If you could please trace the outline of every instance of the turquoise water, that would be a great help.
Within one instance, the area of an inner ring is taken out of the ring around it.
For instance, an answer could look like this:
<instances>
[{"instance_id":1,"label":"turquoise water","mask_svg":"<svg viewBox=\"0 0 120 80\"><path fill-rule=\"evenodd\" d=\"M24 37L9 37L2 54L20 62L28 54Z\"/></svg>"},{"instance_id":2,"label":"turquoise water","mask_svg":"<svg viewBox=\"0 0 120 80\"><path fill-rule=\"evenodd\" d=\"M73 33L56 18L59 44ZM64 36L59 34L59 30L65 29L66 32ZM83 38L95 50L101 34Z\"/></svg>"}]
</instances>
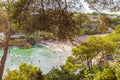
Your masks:
<instances>
[{"instance_id":1,"label":"turquoise water","mask_svg":"<svg viewBox=\"0 0 120 80\"><path fill-rule=\"evenodd\" d=\"M64 64L65 62L65 61L70 54L70 52L66 51L57 51L55 54L54 50L50 49L46 47L40 46L34 45L36 46L34 46L31 48L25 49L21 49L17 47L11 47L9 48L9 52L6 63L5 68L6 69L8 68L12 70L17 69L18 69L20 64L22 63L26 63L34 65L40 67L44 74L45 73L49 72L50 69L54 67L59 67L59 66ZM0 53L0 58L2 55L3 51L1 48Z\"/></svg>"}]
</instances>

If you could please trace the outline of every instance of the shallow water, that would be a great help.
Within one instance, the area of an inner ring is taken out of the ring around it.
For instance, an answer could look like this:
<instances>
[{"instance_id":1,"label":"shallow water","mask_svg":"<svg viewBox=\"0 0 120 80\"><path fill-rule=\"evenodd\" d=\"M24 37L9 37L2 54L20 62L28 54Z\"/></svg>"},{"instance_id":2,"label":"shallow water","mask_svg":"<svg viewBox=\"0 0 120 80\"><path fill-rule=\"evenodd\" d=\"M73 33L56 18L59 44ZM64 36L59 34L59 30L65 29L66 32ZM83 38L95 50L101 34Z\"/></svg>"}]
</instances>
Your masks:
<instances>
[{"instance_id":1,"label":"shallow water","mask_svg":"<svg viewBox=\"0 0 120 80\"><path fill-rule=\"evenodd\" d=\"M11 47L9 48L9 52L5 67L5 69L10 68L8 69L15 70L13 69L18 69L20 64L22 63L26 63L34 65L40 67L44 74L45 73L49 72L50 69L54 67L59 67L59 66L64 64L65 62L65 61L70 54L70 52L68 51L57 51L55 54L54 50L48 48L43 46L38 46L36 45L31 48L25 49L21 49L17 47ZM1 48L0 53L0 58L2 55L3 51Z\"/></svg>"}]
</instances>

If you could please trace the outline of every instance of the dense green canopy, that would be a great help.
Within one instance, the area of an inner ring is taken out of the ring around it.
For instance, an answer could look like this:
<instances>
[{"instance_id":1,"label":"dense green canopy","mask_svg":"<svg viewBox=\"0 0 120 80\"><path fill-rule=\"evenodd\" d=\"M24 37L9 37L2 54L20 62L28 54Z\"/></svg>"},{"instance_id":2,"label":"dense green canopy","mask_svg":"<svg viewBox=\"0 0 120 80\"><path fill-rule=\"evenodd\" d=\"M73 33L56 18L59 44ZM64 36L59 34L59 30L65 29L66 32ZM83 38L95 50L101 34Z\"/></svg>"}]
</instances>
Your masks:
<instances>
[{"instance_id":1,"label":"dense green canopy","mask_svg":"<svg viewBox=\"0 0 120 80\"><path fill-rule=\"evenodd\" d=\"M91 36L89 39L76 48L73 48L72 53L73 51L72 56L68 57L67 61L66 62L65 69L67 69L69 71L75 71L85 66L89 68L92 66L92 62L91 62L93 58L95 58L97 55L102 54L102 56L107 55L105 54L110 54L114 52L116 48L115 47L116 43L112 41L110 41L104 38L100 37Z\"/></svg>"},{"instance_id":2,"label":"dense green canopy","mask_svg":"<svg viewBox=\"0 0 120 80\"><path fill-rule=\"evenodd\" d=\"M79 32L80 31L79 27L75 25L75 21L73 17L74 16L73 13L69 12L69 6L68 8L69 4L66 1L66 0L65 1L59 0L60 1L56 0L57 1L50 0L46 1L44 0L40 0L37 2L31 0L29 1L30 0L24 1L25 0L20 0L18 1L13 3L12 5L13 5L12 11L13 15L12 13L12 18L18 27L18 28L23 30L27 32L34 32L36 30L42 31L51 32L55 34L60 38L68 38L76 36ZM74 4L74 2L71 3Z\"/></svg>"}]
</instances>

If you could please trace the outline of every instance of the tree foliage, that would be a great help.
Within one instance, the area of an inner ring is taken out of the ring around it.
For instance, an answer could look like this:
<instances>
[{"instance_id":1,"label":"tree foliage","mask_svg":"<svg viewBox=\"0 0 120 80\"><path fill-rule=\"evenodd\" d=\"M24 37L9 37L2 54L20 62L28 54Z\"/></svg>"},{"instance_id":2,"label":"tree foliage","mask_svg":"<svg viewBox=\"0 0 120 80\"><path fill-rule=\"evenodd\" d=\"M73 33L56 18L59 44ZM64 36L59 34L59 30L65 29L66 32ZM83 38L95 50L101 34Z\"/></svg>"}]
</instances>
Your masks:
<instances>
[{"instance_id":1,"label":"tree foliage","mask_svg":"<svg viewBox=\"0 0 120 80\"><path fill-rule=\"evenodd\" d=\"M73 73L70 72L65 70L66 69L61 68L61 69L52 68L54 69L50 70L51 71L44 76L45 80L78 80L80 78L78 76Z\"/></svg>"},{"instance_id":2,"label":"tree foliage","mask_svg":"<svg viewBox=\"0 0 120 80\"><path fill-rule=\"evenodd\" d=\"M115 32L118 34L120 34L120 25L117 25L115 29Z\"/></svg>"},{"instance_id":3,"label":"tree foliage","mask_svg":"<svg viewBox=\"0 0 120 80\"><path fill-rule=\"evenodd\" d=\"M104 68L103 71L98 71L96 75L95 76L94 80L118 80L116 75L115 72L115 68L110 67L108 68Z\"/></svg>"},{"instance_id":4,"label":"tree foliage","mask_svg":"<svg viewBox=\"0 0 120 80\"><path fill-rule=\"evenodd\" d=\"M99 11L104 10L108 10L114 12L115 11L119 11L120 10L120 6L119 3L120 5L120 0L84 0L90 5L91 9L93 9L98 11L101 10Z\"/></svg>"},{"instance_id":5,"label":"tree foliage","mask_svg":"<svg viewBox=\"0 0 120 80\"><path fill-rule=\"evenodd\" d=\"M13 5L14 6L13 11L13 18L19 27L19 29L22 29L26 31L27 32L34 32L36 30L49 32L53 32L55 35L56 33L59 38L66 38L73 37L79 33L79 27L75 25L75 22L73 18L72 19L73 15L72 13L68 11L70 7L68 6L72 6L65 0L66 1L58 0L47 0L49 1L43 0L38 0L36 3L34 0L32 1L28 1L18 0L20 1L16 1ZM71 4L73 4L77 2L77 1L75 2L71 2Z\"/></svg>"},{"instance_id":6,"label":"tree foliage","mask_svg":"<svg viewBox=\"0 0 120 80\"><path fill-rule=\"evenodd\" d=\"M85 67L91 68L92 64L92 59L97 56L97 55L102 53L103 55L103 56L107 54L110 54L114 52L116 43L113 42L108 40L101 37L95 37L93 36L91 37L86 41L76 48L73 48L72 53L73 51L72 56L68 57L67 61L66 62L65 69L66 69L70 71L75 71L80 69L81 68L87 66Z\"/></svg>"},{"instance_id":7,"label":"tree foliage","mask_svg":"<svg viewBox=\"0 0 120 80\"><path fill-rule=\"evenodd\" d=\"M120 24L120 18L118 16L114 18L113 17L112 21L115 27Z\"/></svg>"},{"instance_id":8,"label":"tree foliage","mask_svg":"<svg viewBox=\"0 0 120 80\"><path fill-rule=\"evenodd\" d=\"M98 31L104 33L108 30L109 26L110 28L112 24L112 20L108 17L108 15L103 14L101 15L100 16L99 21L100 19L100 24L98 26Z\"/></svg>"},{"instance_id":9,"label":"tree foliage","mask_svg":"<svg viewBox=\"0 0 120 80\"><path fill-rule=\"evenodd\" d=\"M33 65L28 65L24 63L25 64L21 64L19 68L19 70L12 70L14 71L7 70L7 75L6 75L4 80L44 80L43 75L42 77L42 73L40 69L40 68L32 66Z\"/></svg>"},{"instance_id":10,"label":"tree foliage","mask_svg":"<svg viewBox=\"0 0 120 80\"><path fill-rule=\"evenodd\" d=\"M108 40L115 42L119 42L120 40L120 34L116 34L112 33L113 34L108 34L105 38Z\"/></svg>"}]
</instances>

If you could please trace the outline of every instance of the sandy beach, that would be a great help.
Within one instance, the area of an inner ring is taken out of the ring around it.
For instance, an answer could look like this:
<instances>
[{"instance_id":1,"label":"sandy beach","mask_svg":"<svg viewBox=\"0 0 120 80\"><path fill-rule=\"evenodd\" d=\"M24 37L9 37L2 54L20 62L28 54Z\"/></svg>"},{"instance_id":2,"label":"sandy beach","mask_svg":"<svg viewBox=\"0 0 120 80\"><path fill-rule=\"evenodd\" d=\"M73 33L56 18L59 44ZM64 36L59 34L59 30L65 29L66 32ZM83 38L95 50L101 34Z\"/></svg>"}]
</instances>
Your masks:
<instances>
[{"instance_id":1,"label":"sandy beach","mask_svg":"<svg viewBox=\"0 0 120 80\"><path fill-rule=\"evenodd\" d=\"M36 44L41 45L42 45L49 48L54 50L55 51L71 51L73 47L74 48L76 46L72 46L74 45L68 40L64 42L65 41L61 42L63 41L51 40L43 40L38 43ZM82 42L83 42L87 40L90 36L90 35L85 35L83 36L77 37L74 42L75 44L79 45L81 41ZM91 35L93 36L99 36L103 37L109 34L97 34L95 35Z\"/></svg>"},{"instance_id":2,"label":"sandy beach","mask_svg":"<svg viewBox=\"0 0 120 80\"><path fill-rule=\"evenodd\" d=\"M73 47L73 45L69 42L67 40L67 42L53 41L41 41L37 44L43 45L49 48L54 50L55 51L71 51Z\"/></svg>"}]
</instances>

